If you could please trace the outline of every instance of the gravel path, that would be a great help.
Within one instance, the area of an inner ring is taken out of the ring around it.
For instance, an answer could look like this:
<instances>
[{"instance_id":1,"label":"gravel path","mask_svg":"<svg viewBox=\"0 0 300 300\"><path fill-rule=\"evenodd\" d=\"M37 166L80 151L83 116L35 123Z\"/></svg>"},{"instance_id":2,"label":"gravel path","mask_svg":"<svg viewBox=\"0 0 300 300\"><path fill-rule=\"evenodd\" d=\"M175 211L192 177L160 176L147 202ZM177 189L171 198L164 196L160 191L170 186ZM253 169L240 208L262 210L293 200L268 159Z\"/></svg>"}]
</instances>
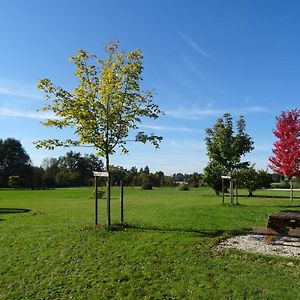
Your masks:
<instances>
[{"instance_id":1,"label":"gravel path","mask_svg":"<svg viewBox=\"0 0 300 300\"><path fill-rule=\"evenodd\" d=\"M274 237L271 243L269 244L264 243L264 235L256 234L249 234L243 235L235 236L223 241L218 245L218 249L232 248L249 252L265 254L270 255L285 256L289 257L300 258L300 238L290 237L282 237L278 236Z\"/></svg>"}]
</instances>

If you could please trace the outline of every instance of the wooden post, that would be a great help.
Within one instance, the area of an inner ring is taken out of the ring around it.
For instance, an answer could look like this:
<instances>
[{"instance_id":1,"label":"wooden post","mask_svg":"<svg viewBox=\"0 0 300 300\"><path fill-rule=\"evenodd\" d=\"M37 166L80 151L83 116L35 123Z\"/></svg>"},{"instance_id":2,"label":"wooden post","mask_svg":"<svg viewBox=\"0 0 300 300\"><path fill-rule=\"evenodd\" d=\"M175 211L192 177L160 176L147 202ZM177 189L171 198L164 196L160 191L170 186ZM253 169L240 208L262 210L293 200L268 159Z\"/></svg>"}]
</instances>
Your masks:
<instances>
[{"instance_id":1,"label":"wooden post","mask_svg":"<svg viewBox=\"0 0 300 300\"><path fill-rule=\"evenodd\" d=\"M290 200L293 201L293 179L291 176L290 183Z\"/></svg>"},{"instance_id":2,"label":"wooden post","mask_svg":"<svg viewBox=\"0 0 300 300\"><path fill-rule=\"evenodd\" d=\"M230 200L231 204L234 204L233 193L233 182L231 177L230 180Z\"/></svg>"},{"instance_id":3,"label":"wooden post","mask_svg":"<svg viewBox=\"0 0 300 300\"><path fill-rule=\"evenodd\" d=\"M222 201L224 205L224 179L229 180L230 180L230 196L231 204L233 203L232 194L232 183L231 176L227 176L223 175L225 176L221 176L222 182Z\"/></svg>"},{"instance_id":4,"label":"wooden post","mask_svg":"<svg viewBox=\"0 0 300 300\"><path fill-rule=\"evenodd\" d=\"M110 187L109 180L110 180L109 176L109 172L105 172L93 171L94 180L95 184L95 223L97 226L98 222L98 184L97 177L105 177L109 178L106 180L108 181L107 186L108 197L109 199L110 200ZM108 201L107 202L107 225L110 226L110 201Z\"/></svg>"},{"instance_id":5,"label":"wooden post","mask_svg":"<svg viewBox=\"0 0 300 300\"><path fill-rule=\"evenodd\" d=\"M236 200L236 204L238 204L238 182L236 179L235 184L235 192Z\"/></svg>"},{"instance_id":6,"label":"wooden post","mask_svg":"<svg viewBox=\"0 0 300 300\"><path fill-rule=\"evenodd\" d=\"M95 224L97 227L98 223L98 181L96 176L94 177L95 185Z\"/></svg>"},{"instance_id":7,"label":"wooden post","mask_svg":"<svg viewBox=\"0 0 300 300\"><path fill-rule=\"evenodd\" d=\"M224 180L222 177L222 204L224 204Z\"/></svg>"},{"instance_id":8,"label":"wooden post","mask_svg":"<svg viewBox=\"0 0 300 300\"><path fill-rule=\"evenodd\" d=\"M123 199L124 193L123 182L121 179L120 184L120 201L121 217L121 223L125 222L124 221L124 212Z\"/></svg>"}]
</instances>

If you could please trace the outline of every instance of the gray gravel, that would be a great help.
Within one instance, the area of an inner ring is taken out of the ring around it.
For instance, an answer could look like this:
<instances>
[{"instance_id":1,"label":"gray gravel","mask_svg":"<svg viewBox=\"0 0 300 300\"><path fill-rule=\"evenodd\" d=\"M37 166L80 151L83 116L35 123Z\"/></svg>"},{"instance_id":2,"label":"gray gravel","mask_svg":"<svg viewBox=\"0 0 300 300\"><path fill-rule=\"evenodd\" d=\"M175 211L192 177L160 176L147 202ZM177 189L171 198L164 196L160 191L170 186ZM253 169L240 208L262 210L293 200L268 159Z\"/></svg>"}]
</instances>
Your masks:
<instances>
[{"instance_id":1,"label":"gray gravel","mask_svg":"<svg viewBox=\"0 0 300 300\"><path fill-rule=\"evenodd\" d=\"M300 238L291 237L275 236L270 244L266 244L264 241L264 235L256 234L249 234L245 235L241 235L235 236L221 242L218 246L219 250L228 248L232 248L248 252L265 254L270 255L285 256L289 257L300 258Z\"/></svg>"}]
</instances>

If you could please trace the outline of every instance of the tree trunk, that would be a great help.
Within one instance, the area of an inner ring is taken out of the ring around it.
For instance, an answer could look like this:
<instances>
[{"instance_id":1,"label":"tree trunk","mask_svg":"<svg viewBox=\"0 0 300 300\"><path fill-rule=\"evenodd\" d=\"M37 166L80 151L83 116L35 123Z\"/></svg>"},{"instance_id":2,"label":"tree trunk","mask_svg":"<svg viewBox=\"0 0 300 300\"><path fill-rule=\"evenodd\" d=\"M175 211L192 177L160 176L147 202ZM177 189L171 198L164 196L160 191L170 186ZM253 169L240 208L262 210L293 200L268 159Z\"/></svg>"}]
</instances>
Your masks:
<instances>
[{"instance_id":1,"label":"tree trunk","mask_svg":"<svg viewBox=\"0 0 300 300\"><path fill-rule=\"evenodd\" d=\"M111 192L110 181L110 176L109 159L109 154L107 154L105 155L106 159L106 172L108 173L107 182L107 226L110 226L111 224L110 206Z\"/></svg>"},{"instance_id":2,"label":"tree trunk","mask_svg":"<svg viewBox=\"0 0 300 300\"><path fill-rule=\"evenodd\" d=\"M291 177L290 182L290 200L293 201L293 180Z\"/></svg>"}]
</instances>

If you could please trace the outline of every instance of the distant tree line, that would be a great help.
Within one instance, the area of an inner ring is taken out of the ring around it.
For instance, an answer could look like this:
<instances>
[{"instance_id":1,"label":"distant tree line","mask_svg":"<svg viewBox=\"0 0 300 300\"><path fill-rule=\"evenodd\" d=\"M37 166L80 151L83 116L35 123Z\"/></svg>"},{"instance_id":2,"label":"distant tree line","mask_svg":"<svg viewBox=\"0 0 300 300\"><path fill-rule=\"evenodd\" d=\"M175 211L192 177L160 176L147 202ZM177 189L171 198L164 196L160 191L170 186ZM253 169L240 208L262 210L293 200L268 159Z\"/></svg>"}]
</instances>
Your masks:
<instances>
[{"instance_id":1,"label":"distant tree line","mask_svg":"<svg viewBox=\"0 0 300 300\"><path fill-rule=\"evenodd\" d=\"M40 167L33 166L30 158L19 141L13 138L9 138L5 140L0 139L0 187L5 188L9 187L14 188L51 188L62 187L91 186L93 183L93 170L104 171L104 164L100 158L92 154L83 154L71 151L58 158L48 158L43 161ZM138 170L135 166L128 169L118 166L110 166L111 178L111 182L113 186L119 185L122 179L124 185L129 186L138 186L146 188L159 187L171 187L179 185L183 183L191 187L198 187L204 185L209 185L215 190L217 194L221 191L221 175L226 174L219 164L210 163L209 167L206 168L204 175L196 172L189 174L175 173L169 176L160 171L151 173L148 165ZM240 187L247 188L250 196L259 188L269 187L271 182L280 181L282 178L273 174L272 175L262 170L257 172L253 166L248 166L232 173L233 177L237 179Z\"/></svg>"},{"instance_id":2,"label":"distant tree line","mask_svg":"<svg viewBox=\"0 0 300 300\"><path fill-rule=\"evenodd\" d=\"M0 139L0 187L27 188L49 188L75 186L85 186L90 184L92 180L92 170L103 170L103 163L99 158L91 154L82 156L81 154L70 151L65 155L58 158L53 158L45 159L40 167L33 166L31 159L24 149L20 141L12 138L9 138L5 140Z\"/></svg>"},{"instance_id":3,"label":"distant tree line","mask_svg":"<svg viewBox=\"0 0 300 300\"><path fill-rule=\"evenodd\" d=\"M91 185L93 176L92 172L96 170L103 171L103 162L99 158L92 154L82 156L80 153L70 151L63 156L61 156L58 158L51 158L45 159L42 163L41 167L42 171L41 179L43 184L48 187L63 187L82 186L86 186Z\"/></svg>"},{"instance_id":4,"label":"distant tree line","mask_svg":"<svg viewBox=\"0 0 300 300\"><path fill-rule=\"evenodd\" d=\"M14 188L49 188L62 187L89 186L93 184L93 175L93 170L104 171L104 164L100 158L92 154L83 154L71 151L58 158L48 158L43 161L40 167L33 166L32 161L20 142L12 137L5 140L0 139L0 187L5 188L9 187ZM148 165L138 170L135 166L129 169L118 166L110 166L111 180L112 185L118 185L122 179L124 185L133 186L169 187L178 185L180 182L184 182L195 188L203 184L202 175L198 173L188 174L176 173L171 176L167 176L161 171L151 173Z\"/></svg>"},{"instance_id":5,"label":"distant tree line","mask_svg":"<svg viewBox=\"0 0 300 300\"><path fill-rule=\"evenodd\" d=\"M93 184L92 170L104 171L104 166L102 161L93 155L86 155L82 157L80 153L68 152L67 154L58 158L59 159L52 158L44 160L42 167L44 171L42 178L44 183L47 182L46 186L55 187L82 186L88 186ZM124 186L159 187L169 187L176 186L181 182L185 182L194 187L197 187L202 184L202 175L197 173L189 174L185 174L179 173L168 176L161 171L151 173L148 165L138 170L135 166L128 169L121 166L110 165L111 182L112 186L119 186L121 179ZM102 183L104 185L103 180Z\"/></svg>"},{"instance_id":6,"label":"distant tree line","mask_svg":"<svg viewBox=\"0 0 300 300\"><path fill-rule=\"evenodd\" d=\"M168 187L177 186L181 182L185 182L190 185L194 187L198 187L203 184L202 179L202 175L198 173L188 174L176 173L171 176L166 175L161 171L156 171L155 173L151 173L148 166L139 170L135 167L133 167L128 170L122 167L116 166L111 166L112 185L118 185L121 179L124 185L131 186L152 187Z\"/></svg>"}]
</instances>

